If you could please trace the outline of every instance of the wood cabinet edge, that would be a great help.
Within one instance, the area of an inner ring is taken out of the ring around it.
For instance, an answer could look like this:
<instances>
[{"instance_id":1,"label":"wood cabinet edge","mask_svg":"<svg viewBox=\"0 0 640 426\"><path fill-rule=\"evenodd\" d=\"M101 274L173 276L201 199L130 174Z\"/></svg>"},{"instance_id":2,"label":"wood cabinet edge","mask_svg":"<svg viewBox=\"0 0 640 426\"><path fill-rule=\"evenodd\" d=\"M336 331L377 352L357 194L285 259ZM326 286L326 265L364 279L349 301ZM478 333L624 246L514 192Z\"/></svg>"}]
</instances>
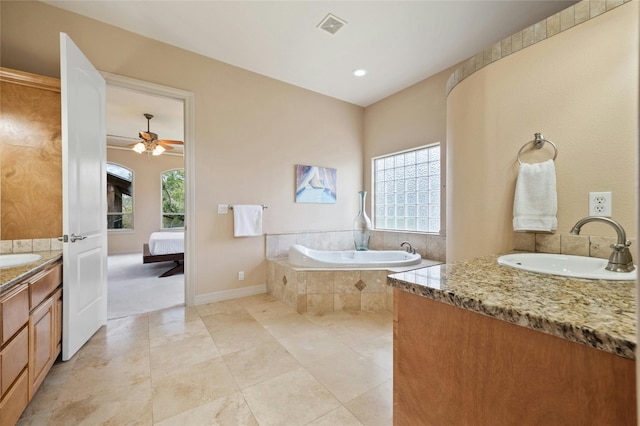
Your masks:
<instances>
[{"instance_id":1,"label":"wood cabinet edge","mask_svg":"<svg viewBox=\"0 0 640 426\"><path fill-rule=\"evenodd\" d=\"M5 82L41 89L57 92L60 93L60 80L58 79L16 70L0 67L0 82Z\"/></svg>"}]
</instances>

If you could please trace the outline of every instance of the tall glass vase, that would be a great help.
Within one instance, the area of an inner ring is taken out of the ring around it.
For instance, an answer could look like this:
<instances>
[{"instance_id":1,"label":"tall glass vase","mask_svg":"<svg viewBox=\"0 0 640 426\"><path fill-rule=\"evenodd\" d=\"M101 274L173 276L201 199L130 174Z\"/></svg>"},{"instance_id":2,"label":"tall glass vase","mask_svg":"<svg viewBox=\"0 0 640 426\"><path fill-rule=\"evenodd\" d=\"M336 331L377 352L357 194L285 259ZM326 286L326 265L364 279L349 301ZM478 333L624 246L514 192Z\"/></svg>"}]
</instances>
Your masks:
<instances>
[{"instance_id":1,"label":"tall glass vase","mask_svg":"<svg viewBox=\"0 0 640 426\"><path fill-rule=\"evenodd\" d=\"M367 192L365 191L359 191L359 211L354 222L353 231L355 250L360 251L364 251L368 250L372 227L371 222L365 211L365 203Z\"/></svg>"}]
</instances>

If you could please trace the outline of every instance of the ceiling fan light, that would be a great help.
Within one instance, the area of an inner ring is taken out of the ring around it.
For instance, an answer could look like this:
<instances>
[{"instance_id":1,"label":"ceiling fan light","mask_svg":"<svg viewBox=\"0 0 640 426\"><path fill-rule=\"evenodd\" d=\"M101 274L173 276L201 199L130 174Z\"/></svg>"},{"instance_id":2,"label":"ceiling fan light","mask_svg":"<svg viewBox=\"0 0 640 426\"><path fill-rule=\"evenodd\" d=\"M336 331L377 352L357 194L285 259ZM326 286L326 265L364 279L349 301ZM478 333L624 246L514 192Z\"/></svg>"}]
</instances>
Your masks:
<instances>
[{"instance_id":1,"label":"ceiling fan light","mask_svg":"<svg viewBox=\"0 0 640 426\"><path fill-rule=\"evenodd\" d=\"M156 145L156 146L151 154L155 156L160 155L165 151L165 148L160 145Z\"/></svg>"},{"instance_id":2,"label":"ceiling fan light","mask_svg":"<svg viewBox=\"0 0 640 426\"><path fill-rule=\"evenodd\" d=\"M135 145L134 145L132 149L136 152L140 154L144 152L145 152L146 148L145 144L143 142L139 142Z\"/></svg>"}]
</instances>

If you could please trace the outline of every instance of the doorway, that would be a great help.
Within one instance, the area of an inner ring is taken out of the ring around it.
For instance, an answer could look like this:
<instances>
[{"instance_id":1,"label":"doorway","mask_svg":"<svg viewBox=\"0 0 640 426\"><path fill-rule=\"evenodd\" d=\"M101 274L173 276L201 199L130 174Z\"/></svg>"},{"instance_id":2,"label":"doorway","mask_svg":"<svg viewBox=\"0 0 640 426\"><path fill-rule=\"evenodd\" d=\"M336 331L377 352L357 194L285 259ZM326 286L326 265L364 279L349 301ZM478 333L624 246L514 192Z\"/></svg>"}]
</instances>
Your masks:
<instances>
[{"instance_id":1,"label":"doorway","mask_svg":"<svg viewBox=\"0 0 640 426\"><path fill-rule=\"evenodd\" d=\"M192 229L188 225L193 222L193 184L191 171L193 162L193 93L110 74L103 73L107 86L107 100L111 91L116 101L121 101L118 114L107 113L107 134L111 128L120 138L107 138L107 162L119 164L130 158L128 165L137 164L132 174L134 192L133 197L134 203L131 229L109 230L108 293L108 319L149 312L177 305L192 305L194 300L194 290L191 278ZM159 231L180 232L184 229L184 274L160 277L165 271L174 267L173 262L143 263L143 244L148 244L150 233ZM184 170L184 227L168 224L162 204L163 190L162 176L166 171L180 169ZM132 144L137 141L138 131L148 131L158 134L159 139L184 141L184 146L173 145L161 155L155 156L150 153L138 154L132 151ZM122 121L135 121L134 131L109 124L111 119ZM152 119L145 117L143 113L155 115Z\"/></svg>"}]
</instances>

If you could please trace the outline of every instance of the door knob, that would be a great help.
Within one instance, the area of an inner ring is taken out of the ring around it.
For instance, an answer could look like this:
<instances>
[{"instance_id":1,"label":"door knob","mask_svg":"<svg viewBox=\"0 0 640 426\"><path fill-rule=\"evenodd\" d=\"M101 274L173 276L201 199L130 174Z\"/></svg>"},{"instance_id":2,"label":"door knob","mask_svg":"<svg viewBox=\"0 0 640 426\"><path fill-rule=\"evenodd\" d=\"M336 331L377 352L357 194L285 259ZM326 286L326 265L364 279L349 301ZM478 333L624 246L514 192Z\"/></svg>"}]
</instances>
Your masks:
<instances>
[{"instance_id":1,"label":"door knob","mask_svg":"<svg viewBox=\"0 0 640 426\"><path fill-rule=\"evenodd\" d=\"M71 233L70 240L72 243L78 240L83 240L87 238L88 237L80 235L72 234Z\"/></svg>"}]
</instances>

